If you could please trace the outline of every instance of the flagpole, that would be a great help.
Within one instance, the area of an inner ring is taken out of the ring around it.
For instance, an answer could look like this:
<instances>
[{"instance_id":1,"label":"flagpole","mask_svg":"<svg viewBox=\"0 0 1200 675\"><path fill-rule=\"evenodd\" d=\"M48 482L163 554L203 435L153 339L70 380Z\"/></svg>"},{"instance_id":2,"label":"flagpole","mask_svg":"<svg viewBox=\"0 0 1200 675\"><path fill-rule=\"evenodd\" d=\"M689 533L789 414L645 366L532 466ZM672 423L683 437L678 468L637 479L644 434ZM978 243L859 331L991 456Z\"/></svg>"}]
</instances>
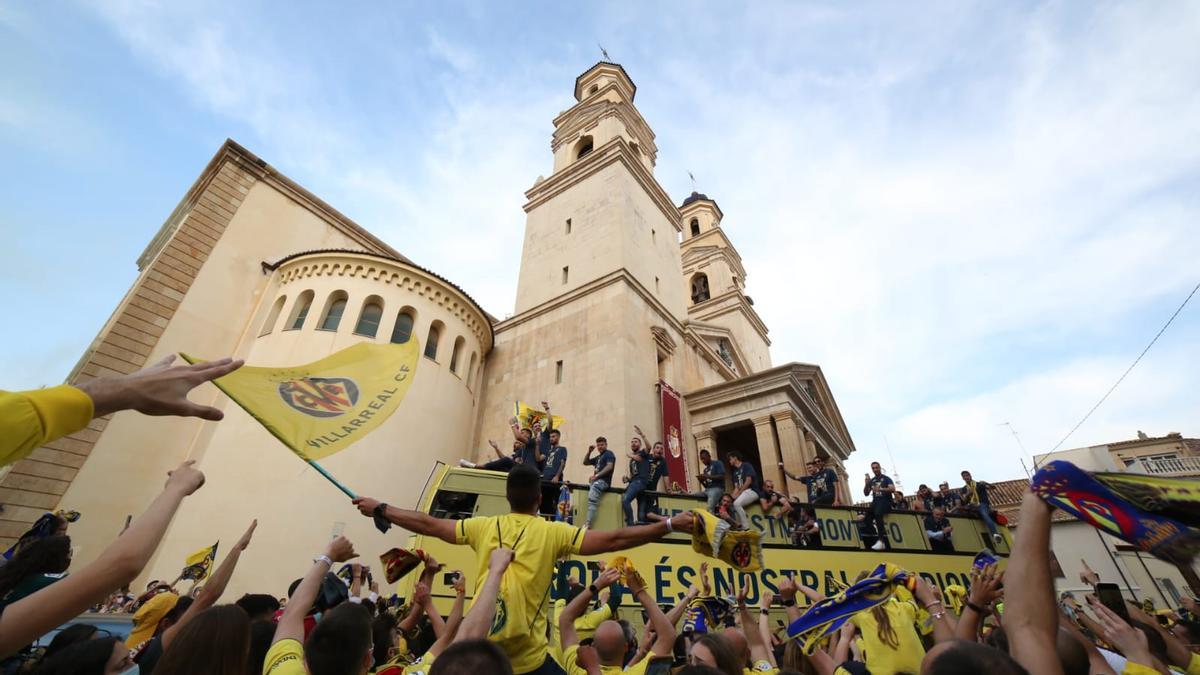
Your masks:
<instances>
[{"instance_id":1,"label":"flagpole","mask_svg":"<svg viewBox=\"0 0 1200 675\"><path fill-rule=\"evenodd\" d=\"M352 499L355 499L359 496L339 481L316 462L312 460L305 460L308 464L340 490Z\"/></svg>"}]
</instances>

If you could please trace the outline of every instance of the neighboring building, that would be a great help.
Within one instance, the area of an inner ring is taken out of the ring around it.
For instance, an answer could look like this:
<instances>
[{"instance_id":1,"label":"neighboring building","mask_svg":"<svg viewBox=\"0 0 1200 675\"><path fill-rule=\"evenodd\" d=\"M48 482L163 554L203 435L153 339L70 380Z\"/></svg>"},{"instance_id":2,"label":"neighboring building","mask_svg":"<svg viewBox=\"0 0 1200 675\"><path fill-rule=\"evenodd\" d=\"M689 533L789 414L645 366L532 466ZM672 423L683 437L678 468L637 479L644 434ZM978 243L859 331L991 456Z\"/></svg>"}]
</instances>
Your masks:
<instances>
[{"instance_id":1,"label":"neighboring building","mask_svg":"<svg viewBox=\"0 0 1200 675\"><path fill-rule=\"evenodd\" d=\"M695 192L677 207L652 175L658 153L653 132L633 104L636 88L621 66L601 62L575 80L575 105L554 119L553 172L526 192L527 221L514 315L499 322L453 282L412 261L233 141L226 141L137 261L140 274L67 381L129 372L177 351L210 358L233 354L257 365L293 365L312 361L363 340L403 342L416 337L425 351L404 404L378 431L321 463L355 491L412 507L436 463L489 455L486 439L506 439L513 401L549 401L566 420L562 442L572 450L567 479L584 481L583 450L599 434L620 452L638 424L653 438L661 438L662 384L682 393L681 419L686 458L695 476L698 448L723 456L736 448L781 486L780 460L796 473L818 453L840 474L854 445L820 367L807 364L772 365L767 329L745 291L746 270L722 225L723 214L715 201ZM195 401L222 406L227 416L220 424L126 413L96 420L85 430L54 442L0 474L0 544L9 545L44 509L77 508L84 518L70 528L78 562L90 561L159 491L167 471L185 458L195 458L209 481L178 515L145 577L174 578L186 554L217 539L231 543L254 516L261 525L234 582L234 590L279 588L280 561L305 561L332 533L347 533L368 559L384 548L370 521L356 514L346 499L210 385L194 392Z\"/></svg>"},{"instance_id":2,"label":"neighboring building","mask_svg":"<svg viewBox=\"0 0 1200 675\"><path fill-rule=\"evenodd\" d=\"M1055 511L1052 523L1052 549L1056 557L1056 589L1062 591L1085 592L1085 587L1079 579L1083 559L1106 581L1119 584L1132 599L1152 598L1158 607L1178 607L1181 594L1200 596L1200 579L1197 566L1180 567L1164 562L1059 511ZM1140 431L1137 439L1034 456L1038 466L1050 461L1067 461L1089 471L1115 472L1124 471L1174 477L1200 478L1200 440L1183 438L1176 432L1153 439ZM1017 527L1021 498L1029 486L1027 478L997 483L993 504L1010 519L1010 526Z\"/></svg>"}]
</instances>

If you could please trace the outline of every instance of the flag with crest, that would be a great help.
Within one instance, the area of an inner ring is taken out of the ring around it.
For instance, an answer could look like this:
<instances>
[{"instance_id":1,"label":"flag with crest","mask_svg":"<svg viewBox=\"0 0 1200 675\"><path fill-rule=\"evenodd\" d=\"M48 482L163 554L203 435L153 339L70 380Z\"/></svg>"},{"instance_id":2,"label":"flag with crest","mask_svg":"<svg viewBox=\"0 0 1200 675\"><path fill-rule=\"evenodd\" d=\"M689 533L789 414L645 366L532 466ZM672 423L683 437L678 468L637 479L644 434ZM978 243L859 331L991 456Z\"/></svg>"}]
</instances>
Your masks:
<instances>
[{"instance_id":1,"label":"flag with crest","mask_svg":"<svg viewBox=\"0 0 1200 675\"><path fill-rule=\"evenodd\" d=\"M543 430L547 430L546 419L546 414L544 410L538 408L532 407L518 401L514 405L514 414L518 421L519 427L531 429L535 422L539 424ZM557 415L553 415L550 428L556 429L560 429L565 420Z\"/></svg>"},{"instance_id":2,"label":"flag with crest","mask_svg":"<svg viewBox=\"0 0 1200 675\"><path fill-rule=\"evenodd\" d=\"M706 510L692 510L695 517L692 539L693 550L704 555L722 560L742 572L752 572L760 569L764 566L760 532L753 530L733 530L728 523Z\"/></svg>"},{"instance_id":3,"label":"flag with crest","mask_svg":"<svg viewBox=\"0 0 1200 675\"><path fill-rule=\"evenodd\" d=\"M185 580L190 580L198 582L204 580L210 574L215 558L219 542L198 550L186 558L184 567L179 578Z\"/></svg>"},{"instance_id":4,"label":"flag with crest","mask_svg":"<svg viewBox=\"0 0 1200 675\"><path fill-rule=\"evenodd\" d=\"M420 349L416 338L402 344L380 344L362 342L307 365L287 367L245 366L213 382L225 393L295 453L306 460L315 460L340 452L378 427L398 408L414 377ZM199 361L185 354L183 358L191 364Z\"/></svg>"}]
</instances>

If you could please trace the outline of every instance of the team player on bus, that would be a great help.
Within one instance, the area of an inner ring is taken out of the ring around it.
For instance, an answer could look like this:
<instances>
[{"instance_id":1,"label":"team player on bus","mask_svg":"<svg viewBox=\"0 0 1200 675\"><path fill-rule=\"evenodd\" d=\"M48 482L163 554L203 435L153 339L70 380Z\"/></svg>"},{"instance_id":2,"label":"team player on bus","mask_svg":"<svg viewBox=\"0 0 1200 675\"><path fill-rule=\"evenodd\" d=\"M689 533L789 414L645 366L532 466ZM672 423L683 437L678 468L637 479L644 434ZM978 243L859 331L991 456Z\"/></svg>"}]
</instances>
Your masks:
<instances>
[{"instance_id":1,"label":"team player on bus","mask_svg":"<svg viewBox=\"0 0 1200 675\"><path fill-rule=\"evenodd\" d=\"M732 508L734 515L742 529L749 529L750 523L744 507L753 504L759 500L762 489L761 480L755 468L749 463L743 460L739 452L731 452L728 456L730 464L734 470L734 488Z\"/></svg>"},{"instance_id":2,"label":"team player on bus","mask_svg":"<svg viewBox=\"0 0 1200 675\"><path fill-rule=\"evenodd\" d=\"M596 467L589 479L588 512L585 527L591 528L598 508L598 504L605 490L609 488L616 461L614 453L607 449L607 441L605 437L601 436L596 439L595 445L589 446L583 461L583 465ZM597 451L600 453L594 458L592 453Z\"/></svg>"},{"instance_id":3,"label":"team player on bus","mask_svg":"<svg viewBox=\"0 0 1200 675\"><path fill-rule=\"evenodd\" d=\"M872 501L866 519L866 523L873 526L878 540L872 546L872 550L884 550L888 548L884 516L892 510L895 485L891 478L882 473L881 466L878 462L873 462L871 466L872 474L866 474L863 492L864 496L872 496Z\"/></svg>"}]
</instances>

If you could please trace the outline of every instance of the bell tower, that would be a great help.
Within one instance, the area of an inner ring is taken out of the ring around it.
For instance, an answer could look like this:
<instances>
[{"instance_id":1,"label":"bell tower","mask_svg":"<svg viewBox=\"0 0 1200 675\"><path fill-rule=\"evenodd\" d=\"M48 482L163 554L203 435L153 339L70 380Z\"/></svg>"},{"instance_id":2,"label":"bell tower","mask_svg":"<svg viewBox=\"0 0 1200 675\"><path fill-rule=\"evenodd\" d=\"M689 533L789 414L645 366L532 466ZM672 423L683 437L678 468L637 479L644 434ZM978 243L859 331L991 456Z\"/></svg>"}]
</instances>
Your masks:
<instances>
[{"instance_id":1,"label":"bell tower","mask_svg":"<svg viewBox=\"0 0 1200 675\"><path fill-rule=\"evenodd\" d=\"M679 207L684 238L680 244L684 291L687 295L687 313L690 321L727 328L736 340L736 351L744 372L757 372L771 367L767 328L753 307L753 301L745 292L746 273L739 254L721 227L723 214L716 201L704 194L693 192ZM726 362L730 363L734 355L732 345L719 343L712 345Z\"/></svg>"},{"instance_id":2,"label":"bell tower","mask_svg":"<svg viewBox=\"0 0 1200 675\"><path fill-rule=\"evenodd\" d=\"M686 296L680 284L680 212L653 175L657 154L654 133L634 105L636 85L620 65L601 61L574 80L574 104L554 118L551 140L552 171L527 190L526 221L514 315L495 325L496 343L488 357L476 448L487 448L486 441L504 432L514 399L535 404L546 399L567 418L562 442L572 450L568 473L571 479L582 479L584 470L575 459L598 436L607 436L615 449L623 448L637 423L649 436L661 438L658 381L685 382L683 351Z\"/></svg>"}]
</instances>

